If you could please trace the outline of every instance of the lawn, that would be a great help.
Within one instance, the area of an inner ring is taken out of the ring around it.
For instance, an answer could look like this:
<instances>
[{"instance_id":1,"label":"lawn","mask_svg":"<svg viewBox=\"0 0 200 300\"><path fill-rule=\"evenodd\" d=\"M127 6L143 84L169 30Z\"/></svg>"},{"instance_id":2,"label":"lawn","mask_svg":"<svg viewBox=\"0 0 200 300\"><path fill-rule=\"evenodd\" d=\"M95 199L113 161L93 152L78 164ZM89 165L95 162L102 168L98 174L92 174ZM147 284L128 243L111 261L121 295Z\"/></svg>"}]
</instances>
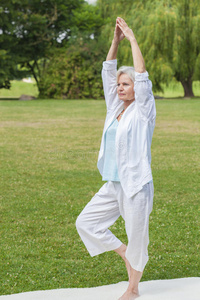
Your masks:
<instances>
[{"instance_id":1,"label":"lawn","mask_svg":"<svg viewBox=\"0 0 200 300\"><path fill-rule=\"evenodd\" d=\"M15 80L11 81L11 88L9 89L0 89L0 98L6 98L4 99L14 98L18 98L23 94L30 95L36 97L38 96L38 89L36 84L34 80L33 79L33 83L30 83L24 82L21 80Z\"/></svg>"},{"instance_id":2,"label":"lawn","mask_svg":"<svg viewBox=\"0 0 200 300\"><path fill-rule=\"evenodd\" d=\"M87 252L76 231L75 220L82 209L103 184L101 177L96 166L105 115L105 103L100 100L58 100L10 101L0 101L1 119L0 123L1 137L1 197L0 294L7 294L37 290L76 287L88 287L109 284L127 280L126 269L121 259L113 251L91 258ZM150 280L199 276L199 245L198 241L199 215L199 190L200 174L199 170L200 98L193 100L156 100L157 118L152 147L152 167L155 187L154 208L150 218L150 240L149 251L150 259L146 267L142 280ZM119 218L117 222L112 226L112 230L122 241L127 242L123 219Z\"/></svg>"}]
</instances>

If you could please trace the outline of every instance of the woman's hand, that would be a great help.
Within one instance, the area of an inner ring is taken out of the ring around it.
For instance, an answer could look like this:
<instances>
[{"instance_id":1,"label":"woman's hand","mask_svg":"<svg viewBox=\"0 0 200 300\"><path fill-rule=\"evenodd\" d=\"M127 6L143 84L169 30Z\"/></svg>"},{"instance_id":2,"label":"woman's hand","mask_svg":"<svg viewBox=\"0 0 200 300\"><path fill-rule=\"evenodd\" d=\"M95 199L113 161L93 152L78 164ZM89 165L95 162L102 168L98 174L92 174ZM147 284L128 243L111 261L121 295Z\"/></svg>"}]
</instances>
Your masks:
<instances>
[{"instance_id":1,"label":"woman's hand","mask_svg":"<svg viewBox=\"0 0 200 300\"><path fill-rule=\"evenodd\" d=\"M146 71L145 66L144 60L142 54L138 45L135 37L133 32L122 18L118 17L116 21L118 27L119 27L121 31L124 35L130 42L132 50L133 61L134 67L136 72L140 73L144 73Z\"/></svg>"},{"instance_id":2,"label":"woman's hand","mask_svg":"<svg viewBox=\"0 0 200 300\"><path fill-rule=\"evenodd\" d=\"M119 44L125 37L124 33L122 31L118 25L117 23L117 19L116 22L116 24L114 34L114 41Z\"/></svg>"},{"instance_id":3,"label":"woman's hand","mask_svg":"<svg viewBox=\"0 0 200 300\"><path fill-rule=\"evenodd\" d=\"M121 33L130 41L132 40L130 39L135 39L135 37L132 30L130 29L126 23L122 18L118 17L116 21L116 27L118 27Z\"/></svg>"}]
</instances>

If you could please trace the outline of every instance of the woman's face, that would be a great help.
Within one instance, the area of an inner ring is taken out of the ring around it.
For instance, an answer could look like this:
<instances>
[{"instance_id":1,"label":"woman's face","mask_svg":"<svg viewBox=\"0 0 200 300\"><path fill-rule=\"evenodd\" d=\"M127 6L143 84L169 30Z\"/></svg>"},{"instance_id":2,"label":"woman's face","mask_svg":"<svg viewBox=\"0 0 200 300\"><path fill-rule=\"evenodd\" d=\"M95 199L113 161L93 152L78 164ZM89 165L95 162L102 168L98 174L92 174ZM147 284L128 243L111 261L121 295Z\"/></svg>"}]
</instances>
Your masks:
<instances>
[{"instance_id":1,"label":"woman's face","mask_svg":"<svg viewBox=\"0 0 200 300\"><path fill-rule=\"evenodd\" d=\"M117 90L118 95L120 100L127 101L134 100L135 98L134 88L134 84L132 80L130 79L128 75L124 73L125 74L121 74L118 79Z\"/></svg>"}]
</instances>

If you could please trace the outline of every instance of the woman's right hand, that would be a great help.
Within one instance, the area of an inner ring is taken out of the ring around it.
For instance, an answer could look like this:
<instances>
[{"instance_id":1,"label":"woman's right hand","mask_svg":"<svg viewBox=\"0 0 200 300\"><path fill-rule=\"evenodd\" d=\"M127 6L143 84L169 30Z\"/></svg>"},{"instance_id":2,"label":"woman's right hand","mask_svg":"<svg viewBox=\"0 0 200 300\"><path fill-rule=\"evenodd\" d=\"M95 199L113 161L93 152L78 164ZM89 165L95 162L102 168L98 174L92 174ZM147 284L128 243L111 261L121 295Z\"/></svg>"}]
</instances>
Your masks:
<instances>
[{"instance_id":1,"label":"woman's right hand","mask_svg":"<svg viewBox=\"0 0 200 300\"><path fill-rule=\"evenodd\" d=\"M113 38L114 42L115 42L119 44L125 37L124 33L122 31L120 28L117 23L117 19L116 21L116 24L114 34L114 40Z\"/></svg>"},{"instance_id":2,"label":"woman's right hand","mask_svg":"<svg viewBox=\"0 0 200 300\"><path fill-rule=\"evenodd\" d=\"M135 39L134 33L133 32L122 18L118 17L116 21L116 23L118 27L125 37L130 41L132 40L130 39Z\"/></svg>"}]
</instances>

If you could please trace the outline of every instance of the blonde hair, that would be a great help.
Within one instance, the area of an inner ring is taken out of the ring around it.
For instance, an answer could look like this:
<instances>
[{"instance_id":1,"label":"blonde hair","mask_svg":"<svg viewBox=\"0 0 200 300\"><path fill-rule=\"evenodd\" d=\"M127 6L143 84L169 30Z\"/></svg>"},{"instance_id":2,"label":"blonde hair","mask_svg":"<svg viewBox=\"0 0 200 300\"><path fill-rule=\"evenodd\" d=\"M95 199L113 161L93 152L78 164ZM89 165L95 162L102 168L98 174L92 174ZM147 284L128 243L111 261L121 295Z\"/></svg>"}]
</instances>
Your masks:
<instances>
[{"instance_id":1,"label":"blonde hair","mask_svg":"<svg viewBox=\"0 0 200 300\"><path fill-rule=\"evenodd\" d=\"M134 67L126 66L122 66L118 69L117 74L117 83L119 79L119 76L122 74L127 74L132 81L134 82L135 80L135 71Z\"/></svg>"}]
</instances>

